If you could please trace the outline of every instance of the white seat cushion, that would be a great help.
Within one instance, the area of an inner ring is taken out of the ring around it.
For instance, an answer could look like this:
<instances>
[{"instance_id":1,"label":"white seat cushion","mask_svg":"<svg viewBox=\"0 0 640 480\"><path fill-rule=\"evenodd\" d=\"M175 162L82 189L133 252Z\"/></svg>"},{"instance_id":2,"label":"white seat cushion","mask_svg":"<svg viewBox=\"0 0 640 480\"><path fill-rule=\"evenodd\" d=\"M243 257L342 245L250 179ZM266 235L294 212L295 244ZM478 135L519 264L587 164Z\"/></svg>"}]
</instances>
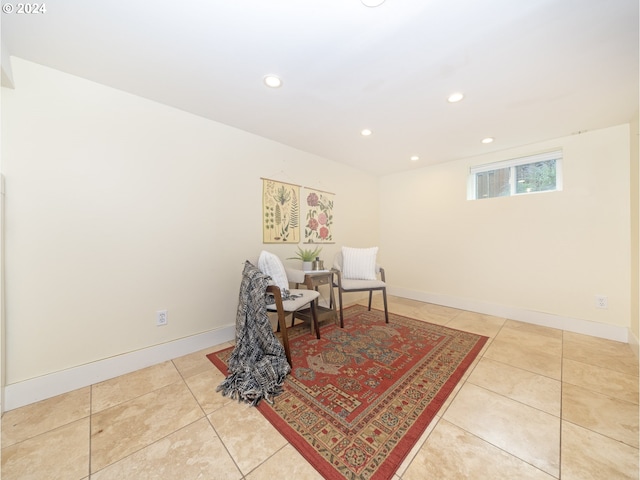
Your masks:
<instances>
[{"instance_id":1,"label":"white seat cushion","mask_svg":"<svg viewBox=\"0 0 640 480\"><path fill-rule=\"evenodd\" d=\"M357 280L341 278L341 285L343 290L355 290L364 289L381 288L386 286L385 282L378 280Z\"/></svg>"},{"instance_id":2,"label":"white seat cushion","mask_svg":"<svg viewBox=\"0 0 640 480\"><path fill-rule=\"evenodd\" d=\"M292 312L297 310L303 307L308 304L319 296L319 292L314 290L298 289L293 289L288 292L292 295L301 295L300 297L290 300L283 301L283 310L287 312ZM273 304L268 304L267 309L271 311L276 311L277 309L275 303Z\"/></svg>"}]
</instances>

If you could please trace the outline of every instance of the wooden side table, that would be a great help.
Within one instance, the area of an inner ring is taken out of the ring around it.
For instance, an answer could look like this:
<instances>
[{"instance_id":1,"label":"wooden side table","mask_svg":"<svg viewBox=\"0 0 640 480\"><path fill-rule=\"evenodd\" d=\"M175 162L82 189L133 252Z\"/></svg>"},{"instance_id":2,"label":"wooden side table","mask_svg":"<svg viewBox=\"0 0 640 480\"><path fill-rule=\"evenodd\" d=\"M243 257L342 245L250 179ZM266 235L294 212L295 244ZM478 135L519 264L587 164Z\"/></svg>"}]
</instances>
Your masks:
<instances>
[{"instance_id":1,"label":"wooden side table","mask_svg":"<svg viewBox=\"0 0 640 480\"><path fill-rule=\"evenodd\" d=\"M304 272L304 280L303 284L309 289L313 289L318 290L319 286L328 285L330 290L330 296L329 307L322 306L316 301L316 309L318 326L322 320L333 319L337 324L338 318L333 287L333 270L324 270L315 272ZM312 321L311 312L308 308L295 312L295 316L306 321Z\"/></svg>"}]
</instances>

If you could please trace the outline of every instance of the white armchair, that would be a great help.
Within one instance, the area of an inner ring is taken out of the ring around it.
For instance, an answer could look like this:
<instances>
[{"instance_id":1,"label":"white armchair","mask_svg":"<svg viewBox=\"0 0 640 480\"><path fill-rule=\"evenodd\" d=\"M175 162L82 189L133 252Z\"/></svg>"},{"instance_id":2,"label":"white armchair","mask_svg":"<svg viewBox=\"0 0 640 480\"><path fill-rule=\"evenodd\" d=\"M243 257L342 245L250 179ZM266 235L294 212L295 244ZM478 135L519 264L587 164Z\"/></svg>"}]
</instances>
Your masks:
<instances>
[{"instance_id":1,"label":"white armchair","mask_svg":"<svg viewBox=\"0 0 640 480\"><path fill-rule=\"evenodd\" d=\"M275 255L265 251L262 251L258 260L258 269L263 273L271 277L274 284L267 287L267 293L273 295L274 299L274 303L267 303L267 310L277 312L278 318L278 329L281 333L282 341L286 356L290 366L292 366L291 356L286 325L286 316L293 315L298 310L309 307L311 311L312 322L311 326L312 332L315 328L316 336L320 340L320 328L319 330L316 308L316 300L319 295L318 291L303 289L289 289L289 280L287 276L287 272L279 258ZM293 282L297 282L297 279L292 279Z\"/></svg>"},{"instance_id":2,"label":"white armchair","mask_svg":"<svg viewBox=\"0 0 640 480\"><path fill-rule=\"evenodd\" d=\"M389 324L385 274L384 268L376 263L377 247L360 249L347 247L343 247L334 257L333 267L335 271L334 287L338 287L338 295L340 314L340 325L344 328L342 292L358 292L369 291L368 309L371 310L372 296L374 291L381 291L383 296L385 320Z\"/></svg>"}]
</instances>

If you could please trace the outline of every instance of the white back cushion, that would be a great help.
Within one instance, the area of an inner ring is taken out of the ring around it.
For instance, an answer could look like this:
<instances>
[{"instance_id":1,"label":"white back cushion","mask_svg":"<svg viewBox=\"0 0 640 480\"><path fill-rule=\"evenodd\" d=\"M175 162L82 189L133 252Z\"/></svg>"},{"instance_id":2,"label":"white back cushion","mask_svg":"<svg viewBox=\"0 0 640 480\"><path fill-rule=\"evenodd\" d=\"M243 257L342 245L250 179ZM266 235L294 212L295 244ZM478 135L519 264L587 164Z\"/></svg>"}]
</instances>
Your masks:
<instances>
[{"instance_id":1,"label":"white back cushion","mask_svg":"<svg viewBox=\"0 0 640 480\"><path fill-rule=\"evenodd\" d=\"M343 259L342 271L344 278L348 279L369 280L376 280L376 260L378 247L362 248L342 247L342 253Z\"/></svg>"},{"instance_id":2,"label":"white back cushion","mask_svg":"<svg viewBox=\"0 0 640 480\"><path fill-rule=\"evenodd\" d=\"M258 260L258 269L265 274L271 277L274 284L282 290L289 290L289 283L284 266L278 256L266 251L262 251Z\"/></svg>"}]
</instances>

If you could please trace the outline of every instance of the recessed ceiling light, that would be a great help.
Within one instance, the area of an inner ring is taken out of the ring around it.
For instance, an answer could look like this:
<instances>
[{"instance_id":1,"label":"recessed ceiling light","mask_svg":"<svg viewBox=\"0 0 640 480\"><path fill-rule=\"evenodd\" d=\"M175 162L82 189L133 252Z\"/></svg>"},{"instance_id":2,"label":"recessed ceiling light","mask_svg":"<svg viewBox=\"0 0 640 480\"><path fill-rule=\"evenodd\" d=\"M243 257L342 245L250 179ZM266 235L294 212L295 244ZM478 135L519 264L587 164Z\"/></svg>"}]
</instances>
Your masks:
<instances>
[{"instance_id":1,"label":"recessed ceiling light","mask_svg":"<svg viewBox=\"0 0 640 480\"><path fill-rule=\"evenodd\" d=\"M369 136L373 133L372 132L370 129L364 129L361 131L361 135L364 136Z\"/></svg>"},{"instance_id":2,"label":"recessed ceiling light","mask_svg":"<svg viewBox=\"0 0 640 480\"><path fill-rule=\"evenodd\" d=\"M485 137L482 141L483 144L488 144L493 142L495 138L489 137L486 138Z\"/></svg>"},{"instance_id":3,"label":"recessed ceiling light","mask_svg":"<svg viewBox=\"0 0 640 480\"><path fill-rule=\"evenodd\" d=\"M452 94L447 98L447 101L450 103L455 103L461 101L464 97L465 96L461 93L457 92Z\"/></svg>"},{"instance_id":4,"label":"recessed ceiling light","mask_svg":"<svg viewBox=\"0 0 640 480\"><path fill-rule=\"evenodd\" d=\"M361 3L366 6L369 7L377 7L381 5L386 0L361 0Z\"/></svg>"},{"instance_id":5,"label":"recessed ceiling light","mask_svg":"<svg viewBox=\"0 0 640 480\"><path fill-rule=\"evenodd\" d=\"M411 162L412 161L417 161L419 160L419 156L414 156L416 155L410 157Z\"/></svg>"},{"instance_id":6,"label":"recessed ceiling light","mask_svg":"<svg viewBox=\"0 0 640 480\"><path fill-rule=\"evenodd\" d=\"M263 80L265 84L269 87L273 88L277 88L281 86L282 85L282 81L278 76L274 75L266 75Z\"/></svg>"}]
</instances>

